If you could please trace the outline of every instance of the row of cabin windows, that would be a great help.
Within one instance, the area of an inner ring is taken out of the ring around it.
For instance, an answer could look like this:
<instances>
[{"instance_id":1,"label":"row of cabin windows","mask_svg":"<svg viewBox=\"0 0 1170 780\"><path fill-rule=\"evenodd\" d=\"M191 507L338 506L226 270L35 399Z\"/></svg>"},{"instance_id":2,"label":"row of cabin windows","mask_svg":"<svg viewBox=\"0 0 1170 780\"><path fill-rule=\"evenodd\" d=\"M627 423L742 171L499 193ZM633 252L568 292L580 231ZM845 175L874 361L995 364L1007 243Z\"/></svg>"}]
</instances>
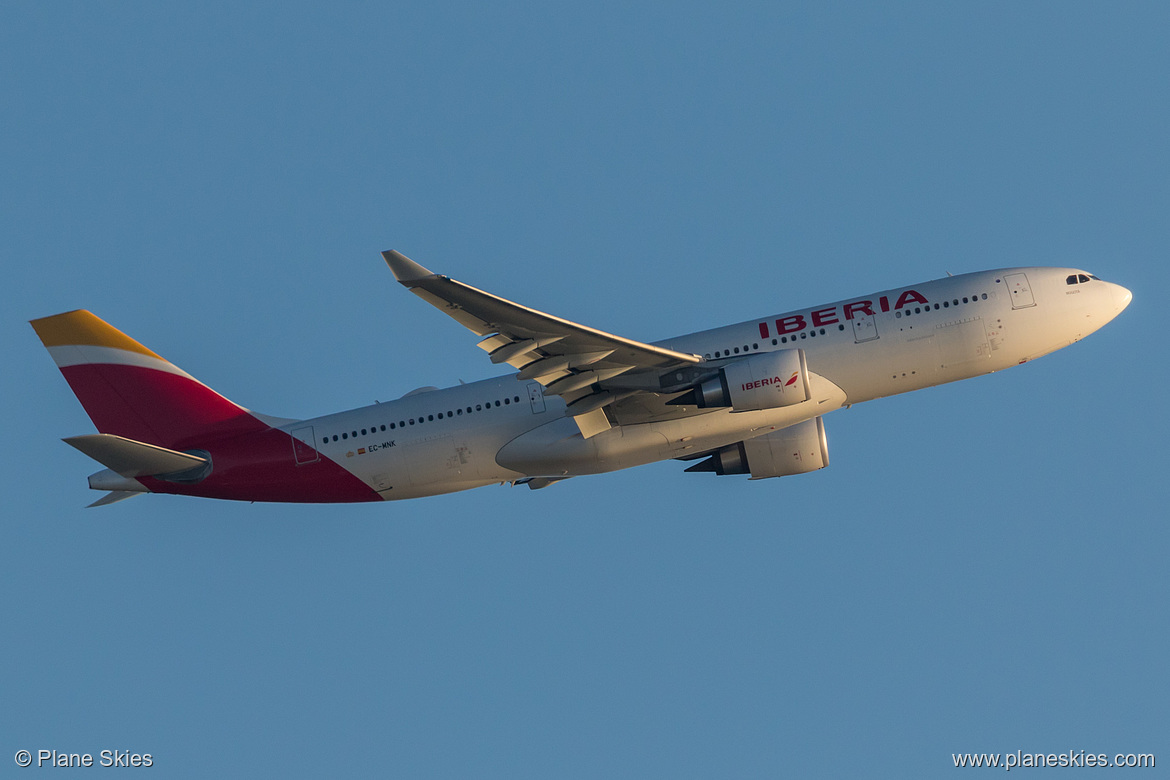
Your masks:
<instances>
[{"instance_id":1,"label":"row of cabin windows","mask_svg":"<svg viewBox=\"0 0 1170 780\"><path fill-rule=\"evenodd\" d=\"M935 302L932 309L937 310L941 308L946 308L988 299L987 293L983 293L978 295L974 295L960 299L956 298L949 301L944 301L940 304ZM896 317L909 316L931 310L931 304L923 307L914 307L913 312L908 306L904 313L900 311L895 313Z\"/></svg>"},{"instance_id":2,"label":"row of cabin windows","mask_svg":"<svg viewBox=\"0 0 1170 780\"><path fill-rule=\"evenodd\" d=\"M418 417L360 429L360 435L367 435L406 427L444 419L445 416L449 418L486 410L495 407L520 403L519 395L501 400L490 401L484 404L476 404L474 408L470 406L453 410ZM359 437L358 430L338 434L326 435L324 441L336 441Z\"/></svg>"},{"instance_id":3,"label":"row of cabin windows","mask_svg":"<svg viewBox=\"0 0 1170 780\"><path fill-rule=\"evenodd\" d=\"M750 347L746 344L742 348L736 347L722 350L718 350L713 353L713 358L727 357L735 354L746 353L750 351L759 351L759 343L753 343ZM781 343L795 342L798 337L797 333L790 336L783 336L771 339L771 344L775 346ZM815 329L801 332L799 338L804 339L810 337L815 337L819 334L823 336L826 332L825 328ZM838 329L844 331L844 325L840 324ZM708 354L704 357L711 360L712 354Z\"/></svg>"},{"instance_id":4,"label":"row of cabin windows","mask_svg":"<svg viewBox=\"0 0 1170 780\"><path fill-rule=\"evenodd\" d=\"M742 350L738 347L731 349L715 350L715 357L729 357L732 355L738 355ZM825 328L820 329L814 328L812 330L808 330L800 332L800 338L805 339L809 337L816 338L818 333L825 336ZM778 339L771 339L773 348L779 344L786 344L790 341L796 341L797 334L793 333L792 336L782 336ZM742 352L753 352L759 350L760 344L752 344L750 350L747 344L743 344ZM845 330L845 325L838 325L837 330ZM710 361L711 355L703 355Z\"/></svg>"},{"instance_id":5,"label":"row of cabin windows","mask_svg":"<svg viewBox=\"0 0 1170 780\"><path fill-rule=\"evenodd\" d=\"M822 336L826 335L826 328L814 328L789 336L783 336L771 339L772 346L776 346L790 341L795 342L797 338L804 339L811 337L815 338L818 334ZM970 296L934 304L933 309L947 308L980 300L988 300L988 294L983 294ZM714 358L726 357L741 353L741 347L735 347L730 349L717 350L713 353ZM750 348L745 344L742 348L742 352L757 351L759 347L758 343L753 343ZM913 313L920 313L931 308L929 304L925 307L916 307ZM1073 276L1069 278L1068 284L1074 284L1077 277ZM845 331L845 324L838 324L838 331ZM903 316L902 311L896 311L895 316L899 318ZM908 308L905 315L909 317L911 313ZM711 360L712 354L706 354L706 358Z\"/></svg>"},{"instance_id":6,"label":"row of cabin windows","mask_svg":"<svg viewBox=\"0 0 1170 780\"><path fill-rule=\"evenodd\" d=\"M714 351L714 357L716 358L729 356L732 354L741 354L741 348L737 346L737 347L720 350ZM753 343L749 349L749 345L743 345L742 352L747 353L747 352L760 349L758 343ZM708 353L704 358L711 359L712 355Z\"/></svg>"},{"instance_id":7,"label":"row of cabin windows","mask_svg":"<svg viewBox=\"0 0 1170 780\"><path fill-rule=\"evenodd\" d=\"M815 338L818 334L823 336L827 334L825 328L818 329L814 328L806 331L802 331L798 334L794 334L790 336L782 336L778 339L772 338L772 344L795 342L798 337L802 339L809 338ZM843 331L846 327L842 324L839 324L839 330Z\"/></svg>"}]
</instances>

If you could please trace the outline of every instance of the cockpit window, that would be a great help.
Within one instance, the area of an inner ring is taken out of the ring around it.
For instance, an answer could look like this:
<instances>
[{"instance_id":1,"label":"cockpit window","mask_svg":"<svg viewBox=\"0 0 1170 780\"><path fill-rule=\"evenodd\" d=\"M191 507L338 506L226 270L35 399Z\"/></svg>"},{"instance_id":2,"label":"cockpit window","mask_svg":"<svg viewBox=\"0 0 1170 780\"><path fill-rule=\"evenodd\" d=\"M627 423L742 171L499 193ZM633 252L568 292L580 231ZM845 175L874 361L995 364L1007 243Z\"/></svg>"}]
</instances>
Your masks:
<instances>
[{"instance_id":1,"label":"cockpit window","mask_svg":"<svg viewBox=\"0 0 1170 780\"><path fill-rule=\"evenodd\" d=\"M1090 277L1085 274L1078 274L1078 281L1081 283L1086 283L1090 281Z\"/></svg>"},{"instance_id":2,"label":"cockpit window","mask_svg":"<svg viewBox=\"0 0 1170 780\"><path fill-rule=\"evenodd\" d=\"M1074 285L1078 283L1077 277L1076 273L1066 278L1066 284L1070 285Z\"/></svg>"}]
</instances>

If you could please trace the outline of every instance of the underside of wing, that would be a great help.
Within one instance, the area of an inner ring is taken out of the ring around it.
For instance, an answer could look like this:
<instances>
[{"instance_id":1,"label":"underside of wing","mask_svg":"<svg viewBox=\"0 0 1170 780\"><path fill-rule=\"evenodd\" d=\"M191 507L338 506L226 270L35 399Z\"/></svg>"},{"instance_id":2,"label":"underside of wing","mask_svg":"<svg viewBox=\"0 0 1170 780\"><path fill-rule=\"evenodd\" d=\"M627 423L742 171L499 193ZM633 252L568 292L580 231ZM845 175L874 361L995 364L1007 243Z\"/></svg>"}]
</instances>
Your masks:
<instances>
[{"instance_id":1,"label":"underside of wing","mask_svg":"<svg viewBox=\"0 0 1170 780\"><path fill-rule=\"evenodd\" d=\"M520 379L538 381L548 394L562 396L585 438L611 427L604 408L642 393L653 393L694 380L703 358L610 334L526 307L432 272L393 250L382 253L397 280L412 292L445 313L482 338L479 344L494 363L506 363L518 369ZM670 373L678 378L664 382L662 378Z\"/></svg>"}]
</instances>

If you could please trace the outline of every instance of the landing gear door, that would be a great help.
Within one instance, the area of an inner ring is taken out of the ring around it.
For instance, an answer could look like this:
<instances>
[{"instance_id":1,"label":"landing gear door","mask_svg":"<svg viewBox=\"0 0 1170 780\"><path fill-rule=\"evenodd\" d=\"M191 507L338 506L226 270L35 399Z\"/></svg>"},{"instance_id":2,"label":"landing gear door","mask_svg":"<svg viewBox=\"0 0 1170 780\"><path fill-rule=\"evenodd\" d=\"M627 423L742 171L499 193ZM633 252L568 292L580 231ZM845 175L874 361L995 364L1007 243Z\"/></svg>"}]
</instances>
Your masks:
<instances>
[{"instance_id":1,"label":"landing gear door","mask_svg":"<svg viewBox=\"0 0 1170 780\"><path fill-rule=\"evenodd\" d=\"M1017 273L1004 275L1004 280L1008 287L1011 299L1013 309L1017 309L1031 307L1036 305L1033 294L1025 274L1023 273Z\"/></svg>"}]
</instances>

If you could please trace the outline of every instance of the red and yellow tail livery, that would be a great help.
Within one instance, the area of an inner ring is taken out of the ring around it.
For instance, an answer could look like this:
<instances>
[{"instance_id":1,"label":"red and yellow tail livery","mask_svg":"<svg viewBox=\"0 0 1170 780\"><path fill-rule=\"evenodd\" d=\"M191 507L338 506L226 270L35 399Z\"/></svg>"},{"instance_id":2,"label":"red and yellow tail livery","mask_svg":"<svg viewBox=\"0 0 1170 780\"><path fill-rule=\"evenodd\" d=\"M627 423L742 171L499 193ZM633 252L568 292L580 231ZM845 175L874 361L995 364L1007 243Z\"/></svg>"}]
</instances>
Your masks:
<instances>
[{"instance_id":1,"label":"red and yellow tail livery","mask_svg":"<svg viewBox=\"0 0 1170 780\"><path fill-rule=\"evenodd\" d=\"M91 487L113 491L117 500L139 492L159 492L259 501L378 501L378 494L334 462L318 457L307 467L299 467L296 453L314 445L296 439L284 424L296 421L264 418L233 402L88 311L75 310L30 322L100 434L67 438L68 443L110 468L90 477Z\"/></svg>"}]
</instances>

